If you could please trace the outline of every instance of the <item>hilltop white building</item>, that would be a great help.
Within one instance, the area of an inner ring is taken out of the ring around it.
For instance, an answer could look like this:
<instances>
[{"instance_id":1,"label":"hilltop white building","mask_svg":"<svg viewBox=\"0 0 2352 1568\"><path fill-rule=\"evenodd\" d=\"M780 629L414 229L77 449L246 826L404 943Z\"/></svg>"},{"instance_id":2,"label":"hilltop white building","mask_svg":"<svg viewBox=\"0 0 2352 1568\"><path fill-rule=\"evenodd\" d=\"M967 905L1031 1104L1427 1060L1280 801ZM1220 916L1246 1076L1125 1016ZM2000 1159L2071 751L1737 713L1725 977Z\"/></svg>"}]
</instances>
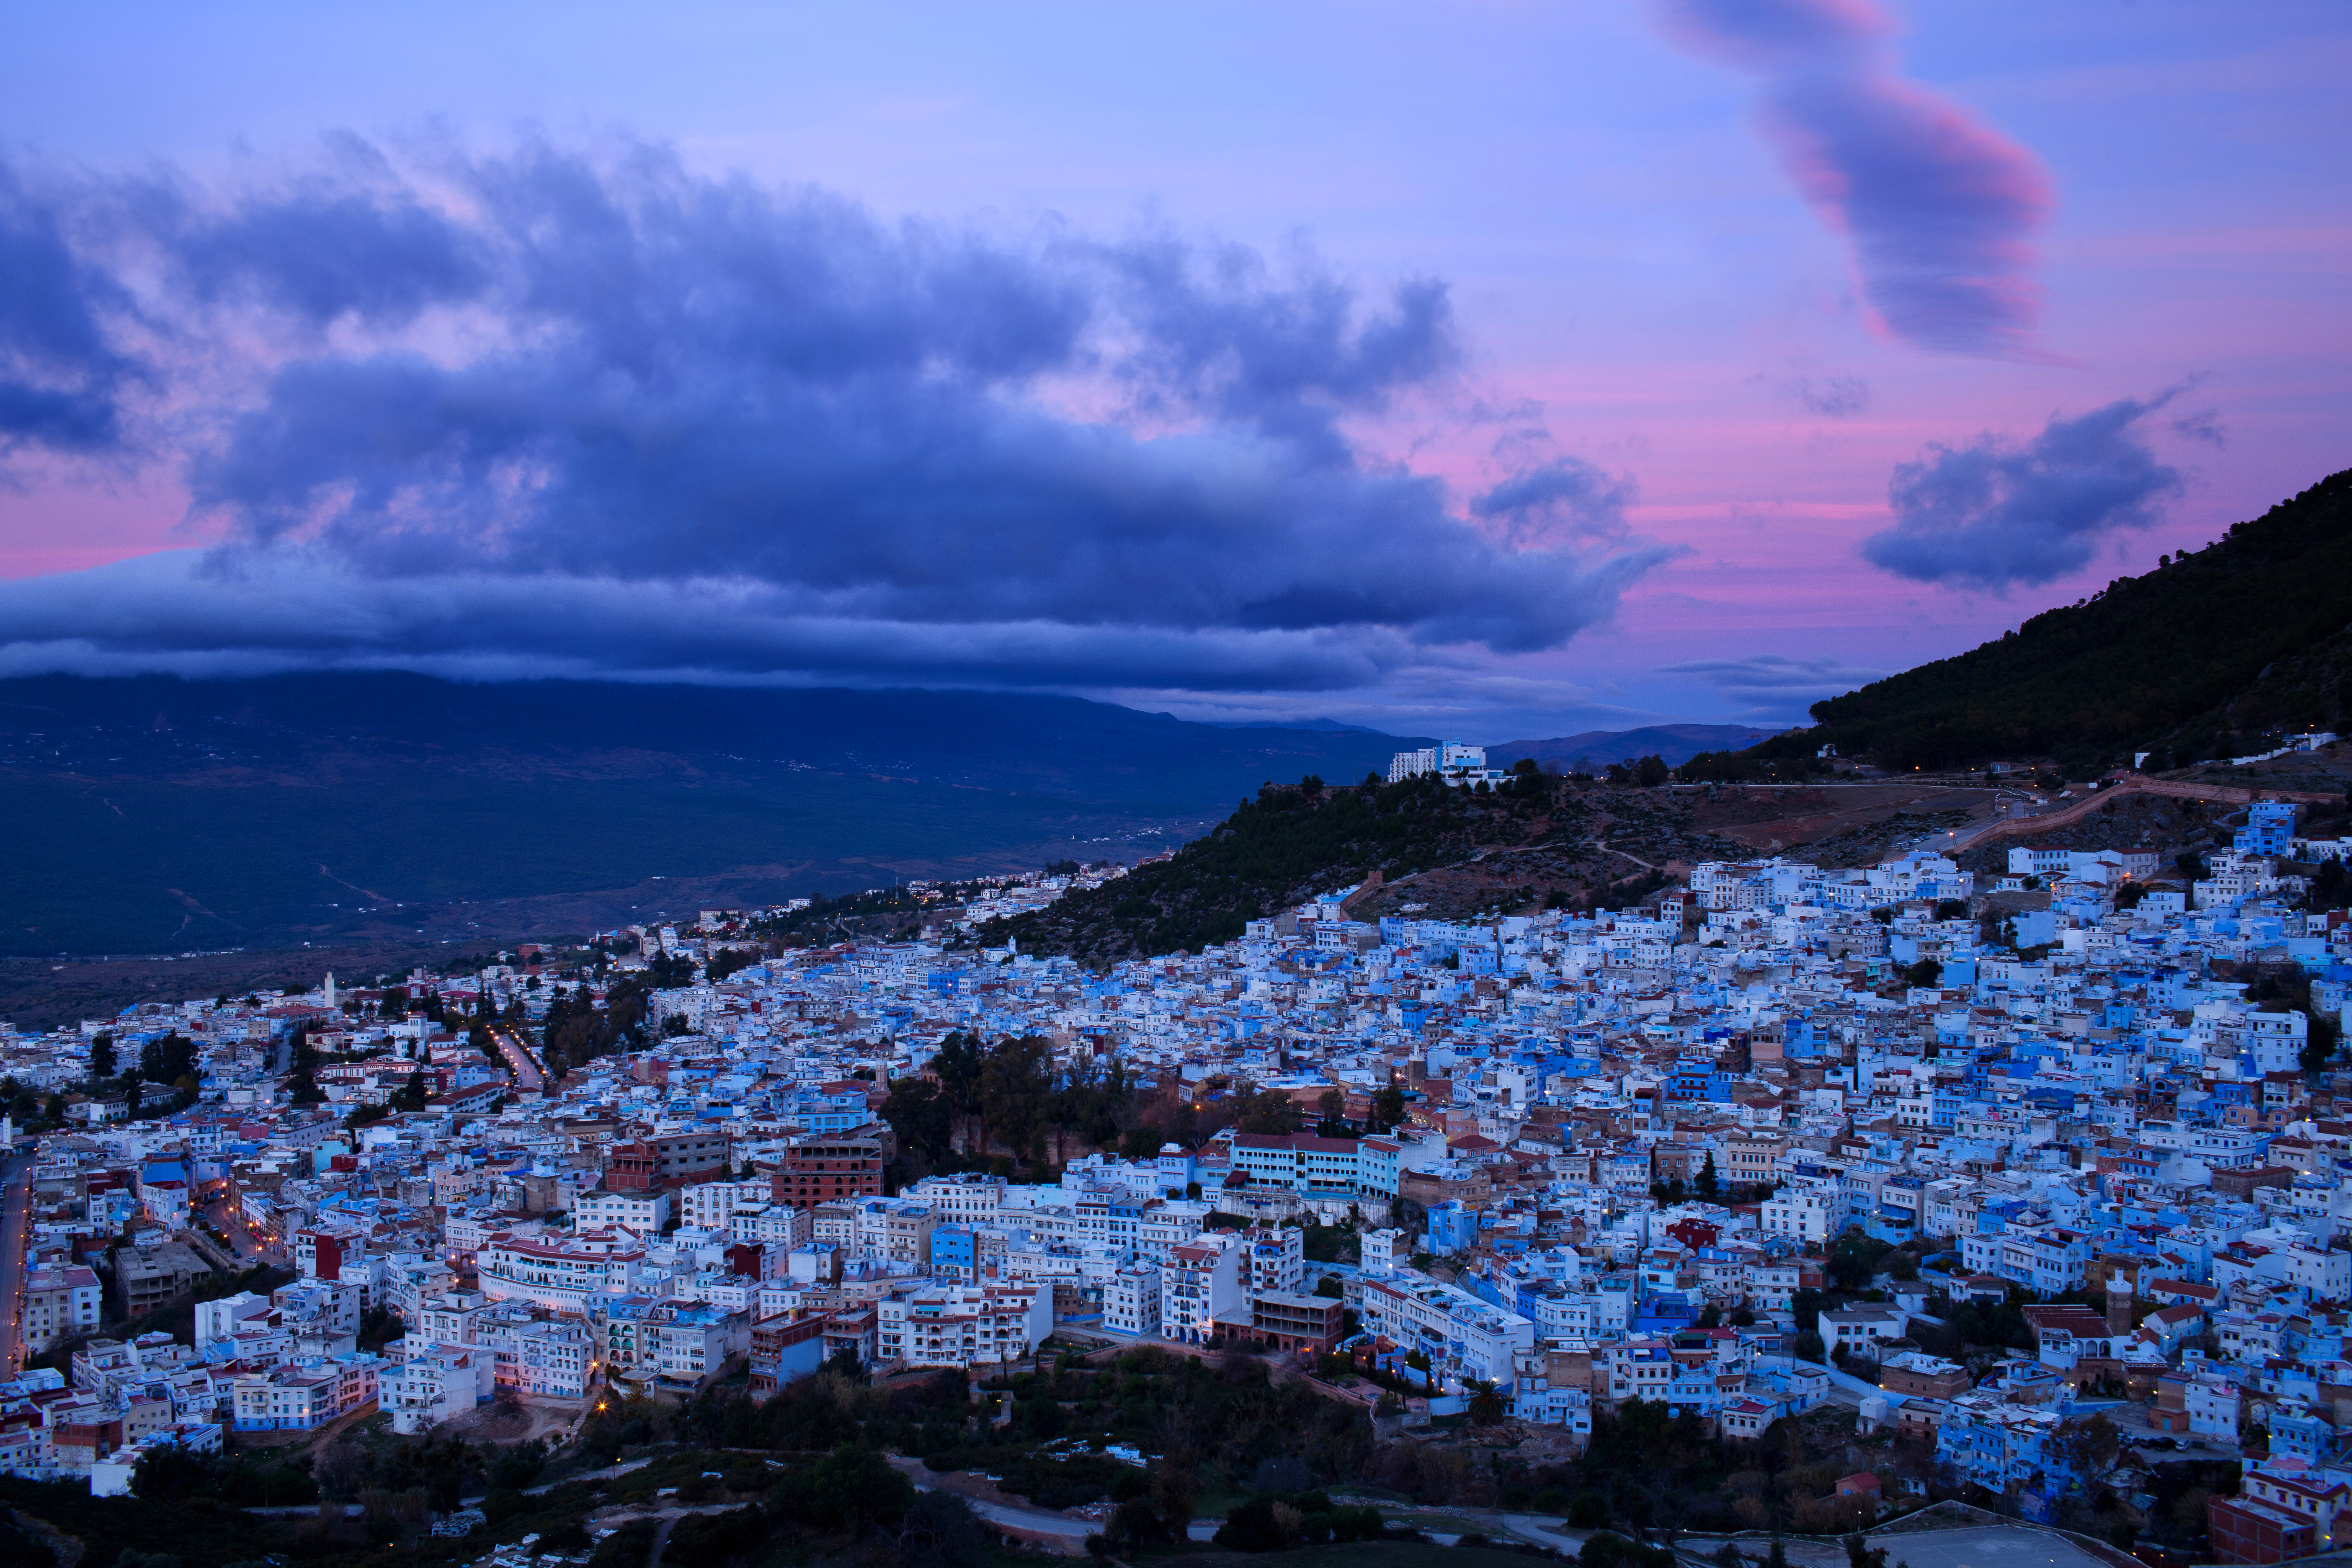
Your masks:
<instances>
[{"instance_id":1,"label":"hilltop white building","mask_svg":"<svg viewBox=\"0 0 2352 1568\"><path fill-rule=\"evenodd\" d=\"M1399 783L1407 779L1435 773L1450 787L1464 787L1482 782L1497 784L1508 777L1505 772L1487 767L1484 747L1448 742L1441 748L1425 748L1395 753L1389 767L1388 783Z\"/></svg>"}]
</instances>

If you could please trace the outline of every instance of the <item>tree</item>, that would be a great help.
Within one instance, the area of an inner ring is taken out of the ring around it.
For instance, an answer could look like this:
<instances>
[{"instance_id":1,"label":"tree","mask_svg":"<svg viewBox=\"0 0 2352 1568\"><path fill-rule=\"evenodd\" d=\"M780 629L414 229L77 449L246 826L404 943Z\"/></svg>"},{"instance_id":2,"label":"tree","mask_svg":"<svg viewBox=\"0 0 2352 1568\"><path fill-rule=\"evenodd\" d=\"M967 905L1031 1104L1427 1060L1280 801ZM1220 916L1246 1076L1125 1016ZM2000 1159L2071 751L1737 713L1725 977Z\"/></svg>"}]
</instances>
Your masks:
<instances>
[{"instance_id":1,"label":"tree","mask_svg":"<svg viewBox=\"0 0 2352 1568\"><path fill-rule=\"evenodd\" d=\"M1107 1546L1112 1551L1132 1551L1165 1539L1166 1532L1160 1517L1149 1502L1138 1498L1121 1503L1108 1522L1104 1532Z\"/></svg>"},{"instance_id":2,"label":"tree","mask_svg":"<svg viewBox=\"0 0 2352 1568\"><path fill-rule=\"evenodd\" d=\"M1665 1546L1645 1546L1607 1531L1590 1536L1578 1553L1577 1561L1580 1568L1674 1568L1677 1560L1673 1548Z\"/></svg>"},{"instance_id":3,"label":"tree","mask_svg":"<svg viewBox=\"0 0 2352 1568\"><path fill-rule=\"evenodd\" d=\"M142 1075L151 1082L174 1083L180 1079L193 1075L196 1066L196 1049L191 1039L174 1031L142 1047Z\"/></svg>"},{"instance_id":4,"label":"tree","mask_svg":"<svg viewBox=\"0 0 2352 1568\"><path fill-rule=\"evenodd\" d=\"M904 1147L919 1151L933 1163L942 1159L950 1152L954 1116L950 1100L936 1083L921 1077L896 1079L882 1109L882 1118L894 1129Z\"/></svg>"},{"instance_id":5,"label":"tree","mask_svg":"<svg viewBox=\"0 0 2352 1568\"><path fill-rule=\"evenodd\" d=\"M101 1031L92 1038L89 1056L90 1073L94 1079L112 1078L116 1070L117 1063L114 1036L110 1033Z\"/></svg>"},{"instance_id":6,"label":"tree","mask_svg":"<svg viewBox=\"0 0 2352 1568\"><path fill-rule=\"evenodd\" d=\"M1257 1089L1244 1084L1236 1095L1238 1107L1235 1124L1239 1131L1255 1134L1285 1134L1297 1131L1301 1119L1299 1108L1286 1093L1273 1089Z\"/></svg>"},{"instance_id":7,"label":"tree","mask_svg":"<svg viewBox=\"0 0 2352 1568\"><path fill-rule=\"evenodd\" d=\"M1045 1135L1051 1123L1055 1084L1051 1045L1039 1036L1026 1036L1000 1041L987 1052L979 1078L980 1103L983 1142L1005 1142L1018 1158L1037 1161L1043 1158Z\"/></svg>"},{"instance_id":8,"label":"tree","mask_svg":"<svg viewBox=\"0 0 2352 1568\"><path fill-rule=\"evenodd\" d=\"M984 1568L994 1554L992 1534L968 1502L953 1493L935 1490L920 1493L904 1513L897 1536L897 1562L909 1568Z\"/></svg>"},{"instance_id":9,"label":"tree","mask_svg":"<svg viewBox=\"0 0 2352 1568\"><path fill-rule=\"evenodd\" d=\"M2340 1041L2340 1028L2337 1020L2325 1013L2315 1011L2308 1015L2306 1043L2298 1055L2299 1065L2306 1075L2315 1077L2324 1070L2335 1057Z\"/></svg>"},{"instance_id":10,"label":"tree","mask_svg":"<svg viewBox=\"0 0 2352 1568\"><path fill-rule=\"evenodd\" d=\"M1318 1100L1318 1115L1325 1124L1339 1124L1345 1121L1346 1095L1336 1086L1322 1092Z\"/></svg>"},{"instance_id":11,"label":"tree","mask_svg":"<svg viewBox=\"0 0 2352 1568\"><path fill-rule=\"evenodd\" d=\"M1865 1288L1876 1271L1878 1262L1891 1248L1890 1245L1869 1237L1857 1227L1850 1227L1836 1240L1824 1265L1824 1271L1840 1289L1849 1291L1858 1291Z\"/></svg>"},{"instance_id":12,"label":"tree","mask_svg":"<svg viewBox=\"0 0 2352 1568\"><path fill-rule=\"evenodd\" d=\"M1703 1167L1696 1179L1696 1195L1706 1202L1715 1203L1720 1195L1720 1182L1713 1151L1708 1151L1706 1155Z\"/></svg>"},{"instance_id":13,"label":"tree","mask_svg":"<svg viewBox=\"0 0 2352 1568\"><path fill-rule=\"evenodd\" d=\"M136 1496L145 1500L174 1504L197 1492L207 1490L219 1481L223 1466L216 1457L173 1443L148 1445L133 1472L131 1488Z\"/></svg>"},{"instance_id":14,"label":"tree","mask_svg":"<svg viewBox=\"0 0 2352 1568\"><path fill-rule=\"evenodd\" d=\"M1903 971L1907 986L1918 988L1932 988L1939 984L1942 974L1942 966L1939 961L1932 957L1924 957Z\"/></svg>"},{"instance_id":15,"label":"tree","mask_svg":"<svg viewBox=\"0 0 2352 1568\"><path fill-rule=\"evenodd\" d=\"M403 1088L394 1094L391 1102L394 1109L411 1112L423 1111L427 1101L429 1093L420 1067L413 1069Z\"/></svg>"},{"instance_id":16,"label":"tree","mask_svg":"<svg viewBox=\"0 0 2352 1568\"><path fill-rule=\"evenodd\" d=\"M1163 1527L1171 1538L1181 1542L1188 1538L1198 1490L1197 1458L1188 1440L1171 1420L1163 1437L1162 1453L1153 1465L1149 1477L1152 1501Z\"/></svg>"},{"instance_id":17,"label":"tree","mask_svg":"<svg viewBox=\"0 0 2352 1568\"><path fill-rule=\"evenodd\" d=\"M900 1519L917 1498L912 1484L877 1452L854 1442L843 1442L817 1463L791 1469L770 1493L778 1513L819 1526L849 1525L861 1533L870 1525Z\"/></svg>"},{"instance_id":18,"label":"tree","mask_svg":"<svg viewBox=\"0 0 2352 1568\"><path fill-rule=\"evenodd\" d=\"M2086 1494L2095 1497L2105 1488L2126 1456L2117 1429L2103 1414L2063 1420L2050 1436L2049 1447Z\"/></svg>"},{"instance_id":19,"label":"tree","mask_svg":"<svg viewBox=\"0 0 2352 1568\"><path fill-rule=\"evenodd\" d=\"M1392 1083L1381 1089L1372 1100L1370 1131L1391 1131L1404 1121L1406 1111L1406 1096L1401 1086Z\"/></svg>"},{"instance_id":20,"label":"tree","mask_svg":"<svg viewBox=\"0 0 2352 1568\"><path fill-rule=\"evenodd\" d=\"M944 1037L928 1067L929 1074L938 1081L953 1116L960 1119L978 1113L985 1054L979 1036L954 1031Z\"/></svg>"},{"instance_id":21,"label":"tree","mask_svg":"<svg viewBox=\"0 0 2352 1568\"><path fill-rule=\"evenodd\" d=\"M1301 1518L1299 1511L1269 1498L1255 1498L1233 1507L1213 1538L1213 1544L1225 1551L1255 1552L1277 1551L1298 1544Z\"/></svg>"}]
</instances>

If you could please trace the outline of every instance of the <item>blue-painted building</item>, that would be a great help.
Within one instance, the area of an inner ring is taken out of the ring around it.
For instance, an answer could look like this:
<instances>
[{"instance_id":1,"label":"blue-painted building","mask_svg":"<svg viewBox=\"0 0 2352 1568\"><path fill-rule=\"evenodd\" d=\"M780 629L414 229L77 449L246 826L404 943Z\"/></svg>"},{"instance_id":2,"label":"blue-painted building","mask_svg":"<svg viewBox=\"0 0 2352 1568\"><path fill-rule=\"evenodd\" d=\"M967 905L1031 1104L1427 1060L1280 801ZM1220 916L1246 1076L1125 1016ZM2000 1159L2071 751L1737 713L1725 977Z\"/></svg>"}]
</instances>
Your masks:
<instances>
[{"instance_id":1,"label":"blue-painted building","mask_svg":"<svg viewBox=\"0 0 2352 1568\"><path fill-rule=\"evenodd\" d=\"M971 1227L958 1224L939 1226L931 1234L931 1266L933 1273L942 1278L968 1283L976 1280L977 1252L975 1233Z\"/></svg>"}]
</instances>

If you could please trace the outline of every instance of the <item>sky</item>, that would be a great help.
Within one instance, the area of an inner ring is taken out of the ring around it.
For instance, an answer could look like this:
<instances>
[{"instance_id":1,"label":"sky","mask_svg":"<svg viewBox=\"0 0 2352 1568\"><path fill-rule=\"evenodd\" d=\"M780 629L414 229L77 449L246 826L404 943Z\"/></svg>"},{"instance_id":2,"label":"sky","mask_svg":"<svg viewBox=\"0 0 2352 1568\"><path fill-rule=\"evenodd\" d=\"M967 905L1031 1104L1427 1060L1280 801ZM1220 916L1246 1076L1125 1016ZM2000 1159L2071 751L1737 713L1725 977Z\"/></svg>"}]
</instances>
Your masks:
<instances>
[{"instance_id":1,"label":"sky","mask_svg":"<svg viewBox=\"0 0 2352 1568\"><path fill-rule=\"evenodd\" d=\"M0 23L0 674L401 667L469 679L546 676L1055 690L1227 721L1315 717L1490 742L1677 720L1785 725L1818 699L1968 647L2214 535L2348 465L2352 15L2335 0L2221 9L2186 0L1603 0L1561 4L434 5L396 6L15 7Z\"/></svg>"}]
</instances>

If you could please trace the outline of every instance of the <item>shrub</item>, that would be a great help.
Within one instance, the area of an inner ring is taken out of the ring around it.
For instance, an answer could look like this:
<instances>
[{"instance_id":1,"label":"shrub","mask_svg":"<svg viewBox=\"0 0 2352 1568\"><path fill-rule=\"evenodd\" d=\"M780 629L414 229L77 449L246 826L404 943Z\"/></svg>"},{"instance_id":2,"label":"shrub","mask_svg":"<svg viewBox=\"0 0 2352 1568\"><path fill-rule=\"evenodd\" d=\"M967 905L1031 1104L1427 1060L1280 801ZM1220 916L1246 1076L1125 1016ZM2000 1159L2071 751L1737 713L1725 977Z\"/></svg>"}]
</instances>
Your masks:
<instances>
[{"instance_id":1,"label":"shrub","mask_svg":"<svg viewBox=\"0 0 2352 1568\"><path fill-rule=\"evenodd\" d=\"M993 1554L993 1535L965 1500L949 1492L934 1491L920 1494L905 1513L897 1536L897 1561L903 1568L984 1568ZM1103 1538L1092 1535L1089 1542Z\"/></svg>"},{"instance_id":2,"label":"shrub","mask_svg":"<svg viewBox=\"0 0 2352 1568\"><path fill-rule=\"evenodd\" d=\"M1213 1539L1216 1546L1231 1551L1261 1552L1280 1550L1297 1545L1305 1537L1305 1520L1300 1510L1289 1504L1258 1497L1234 1508Z\"/></svg>"},{"instance_id":3,"label":"shrub","mask_svg":"<svg viewBox=\"0 0 2352 1568\"><path fill-rule=\"evenodd\" d=\"M1603 1531L1589 1538L1578 1554L1579 1568L1675 1568L1675 1555L1672 1548L1645 1546L1613 1533Z\"/></svg>"}]
</instances>

